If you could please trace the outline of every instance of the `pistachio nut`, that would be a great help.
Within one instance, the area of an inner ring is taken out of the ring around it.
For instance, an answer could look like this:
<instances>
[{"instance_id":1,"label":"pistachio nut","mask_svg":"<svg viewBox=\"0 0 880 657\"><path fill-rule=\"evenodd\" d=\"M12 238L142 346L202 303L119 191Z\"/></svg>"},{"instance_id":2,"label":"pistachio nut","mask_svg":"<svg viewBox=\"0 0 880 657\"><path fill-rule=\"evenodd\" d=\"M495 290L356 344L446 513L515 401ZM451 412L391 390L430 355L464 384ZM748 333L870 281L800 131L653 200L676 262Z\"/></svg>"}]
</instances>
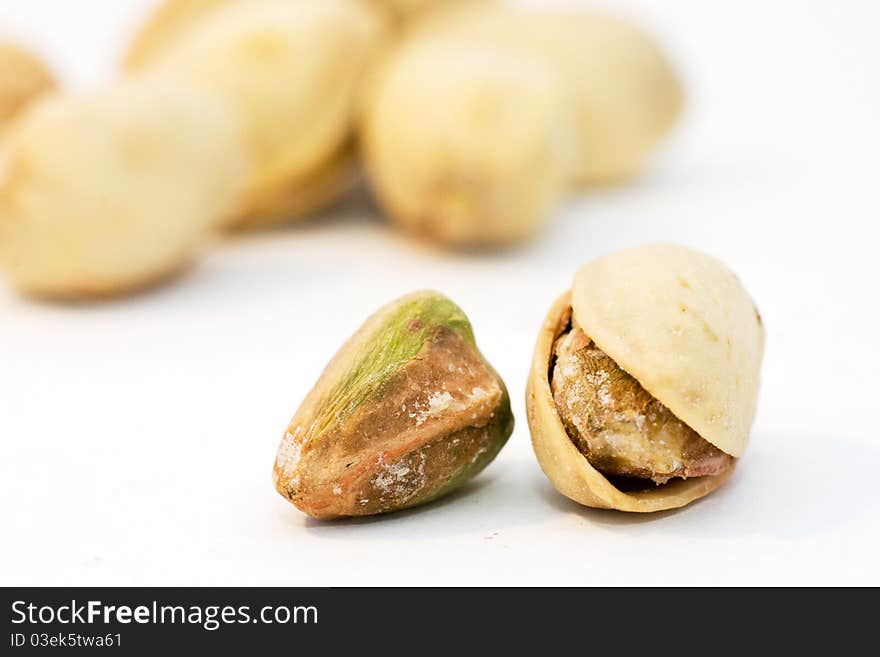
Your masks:
<instances>
[{"instance_id":1,"label":"pistachio nut","mask_svg":"<svg viewBox=\"0 0 880 657\"><path fill-rule=\"evenodd\" d=\"M454 14L441 23L429 24L426 29L489 46L504 48L530 56L551 66L563 79L566 97L575 125L571 141L576 159L572 182L584 186L614 183L636 175L650 153L677 121L683 105L682 85L667 56L652 36L628 21L602 13L571 7L521 7L487 5Z\"/></svg>"},{"instance_id":2,"label":"pistachio nut","mask_svg":"<svg viewBox=\"0 0 880 657\"><path fill-rule=\"evenodd\" d=\"M0 159L0 263L18 289L38 296L72 298L117 295L150 284L177 272L192 260L204 239L228 218L238 199L238 184L251 162L239 123L227 106L211 95L164 80L143 78L127 80L103 90L71 95L54 95L38 103L13 124L4 141L4 157Z\"/></svg>"},{"instance_id":3,"label":"pistachio nut","mask_svg":"<svg viewBox=\"0 0 880 657\"><path fill-rule=\"evenodd\" d=\"M354 179L351 152L360 83L375 52L382 43L387 28L384 17L366 4L353 0L169 0L147 24L135 41L127 61L128 70L154 72L216 94L237 112L252 151L254 164L247 177L240 215L230 221L231 228L266 226L297 219L334 200L352 186Z\"/></svg>"},{"instance_id":4,"label":"pistachio nut","mask_svg":"<svg viewBox=\"0 0 880 657\"><path fill-rule=\"evenodd\" d=\"M680 246L654 245L627 250L592 261L579 269L571 289L555 301L539 333L527 389L528 418L535 452L546 475L562 494L586 506L646 513L683 506L711 492L727 480L746 447L756 408L764 339L761 317L736 276L718 260Z\"/></svg>"},{"instance_id":5,"label":"pistachio nut","mask_svg":"<svg viewBox=\"0 0 880 657\"><path fill-rule=\"evenodd\" d=\"M123 58L123 67L129 71L136 71L148 65L155 59L161 56L162 52L177 40L186 36L187 32L218 8L244 0L163 0L149 16L136 32Z\"/></svg>"},{"instance_id":6,"label":"pistachio nut","mask_svg":"<svg viewBox=\"0 0 880 657\"><path fill-rule=\"evenodd\" d=\"M470 41L417 34L384 58L373 74L365 98L361 134L367 178L391 222L414 234L445 245L460 247L488 247L520 242L538 231L548 219L566 191L569 171L565 154L571 141L561 81L552 67L527 55Z\"/></svg>"},{"instance_id":7,"label":"pistachio nut","mask_svg":"<svg viewBox=\"0 0 880 657\"><path fill-rule=\"evenodd\" d=\"M514 421L505 384L477 349L470 323L458 305L434 291L412 293L378 310L339 350L301 405L284 434L274 464L273 478L277 491L302 511L316 518L371 515L410 507L442 497L477 474L492 461L510 436Z\"/></svg>"}]
</instances>

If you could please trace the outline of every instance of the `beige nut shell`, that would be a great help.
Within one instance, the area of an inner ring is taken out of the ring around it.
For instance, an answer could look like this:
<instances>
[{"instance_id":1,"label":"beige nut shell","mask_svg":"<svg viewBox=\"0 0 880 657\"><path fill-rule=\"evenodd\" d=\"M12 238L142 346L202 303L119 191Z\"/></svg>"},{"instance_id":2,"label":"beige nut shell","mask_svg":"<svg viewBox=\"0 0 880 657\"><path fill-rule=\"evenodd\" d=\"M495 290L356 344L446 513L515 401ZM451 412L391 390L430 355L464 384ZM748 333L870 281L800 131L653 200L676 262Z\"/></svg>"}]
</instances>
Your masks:
<instances>
[{"instance_id":1,"label":"beige nut shell","mask_svg":"<svg viewBox=\"0 0 880 657\"><path fill-rule=\"evenodd\" d=\"M525 53L551 65L563 79L576 127L570 144L577 157L574 173L575 183L582 185L614 184L635 175L643 166L650 153L677 121L683 106L683 90L677 74L666 55L650 35L628 21L577 8L482 6L477 4L468 11L451 13L441 21L429 21L423 28L425 32L455 34L464 39Z\"/></svg>"},{"instance_id":2,"label":"beige nut shell","mask_svg":"<svg viewBox=\"0 0 880 657\"><path fill-rule=\"evenodd\" d=\"M207 95L157 79L130 80L98 92L46 98L16 122L0 155L0 264L17 287L32 294L50 297L88 297L113 295L139 288L171 275L189 263L202 239L226 219L237 198L237 185L248 165L247 152L238 122L224 104Z\"/></svg>"},{"instance_id":3,"label":"beige nut shell","mask_svg":"<svg viewBox=\"0 0 880 657\"><path fill-rule=\"evenodd\" d=\"M584 265L575 276L572 292L573 315L578 325L603 351L700 436L728 454L738 458L744 452L755 413L765 333L758 312L737 277L722 263L697 251L674 245L653 245L619 252Z\"/></svg>"},{"instance_id":4,"label":"beige nut shell","mask_svg":"<svg viewBox=\"0 0 880 657\"><path fill-rule=\"evenodd\" d=\"M565 330L569 316L610 357L671 411L718 448L738 458L744 451L754 415L764 340L763 326L751 300L735 276L717 260L681 246L656 245L623 251L588 263L577 273L573 287L554 303L541 329L535 350L527 391L528 418L534 449L542 468L559 492L586 506L634 512L651 512L681 507L714 491L732 475L733 467L718 475L680 480L634 492L622 492L588 462L571 441L557 413L548 380L554 340Z\"/></svg>"},{"instance_id":5,"label":"beige nut shell","mask_svg":"<svg viewBox=\"0 0 880 657\"><path fill-rule=\"evenodd\" d=\"M338 202L348 193L355 189L361 178L361 169L356 146L353 140L321 166L300 179L291 180L288 185L276 188L274 193L267 193L258 197L251 197L250 202L229 227L234 230L246 230L270 227L313 216Z\"/></svg>"},{"instance_id":6,"label":"beige nut shell","mask_svg":"<svg viewBox=\"0 0 880 657\"><path fill-rule=\"evenodd\" d=\"M245 128L255 164L247 180L242 215L232 222L233 226L277 223L286 213L317 206L349 187L351 167L342 166L353 132L357 95L364 72L385 31L382 19L361 3L342 0L256 0L227 2L194 3L192 15L183 12L181 26L151 47L151 54L144 58L144 69L177 79L220 96L235 109ZM321 190L310 196L312 176L320 176Z\"/></svg>"},{"instance_id":7,"label":"beige nut shell","mask_svg":"<svg viewBox=\"0 0 880 657\"><path fill-rule=\"evenodd\" d=\"M624 492L618 489L581 454L570 439L557 413L549 382L548 370L554 342L565 328L565 319L571 306L571 292L566 292L555 302L541 329L536 346L527 388L526 403L533 448L543 471L561 494L585 506L631 512L654 512L681 507L712 492L726 481L733 472L733 467L716 476L672 481L664 485L636 492Z\"/></svg>"},{"instance_id":8,"label":"beige nut shell","mask_svg":"<svg viewBox=\"0 0 880 657\"><path fill-rule=\"evenodd\" d=\"M362 135L367 174L375 193L393 222L411 232L448 245L487 246L515 242L534 234L544 223L564 192L567 172L558 151L568 141L560 82L551 68L520 54L457 40L428 38L411 40L385 61L381 71L373 76L365 108Z\"/></svg>"},{"instance_id":9,"label":"beige nut shell","mask_svg":"<svg viewBox=\"0 0 880 657\"><path fill-rule=\"evenodd\" d=\"M148 18L135 35L124 58L123 65L127 70L134 71L147 65L165 49L213 11L225 5L244 0L164 0Z\"/></svg>"}]
</instances>

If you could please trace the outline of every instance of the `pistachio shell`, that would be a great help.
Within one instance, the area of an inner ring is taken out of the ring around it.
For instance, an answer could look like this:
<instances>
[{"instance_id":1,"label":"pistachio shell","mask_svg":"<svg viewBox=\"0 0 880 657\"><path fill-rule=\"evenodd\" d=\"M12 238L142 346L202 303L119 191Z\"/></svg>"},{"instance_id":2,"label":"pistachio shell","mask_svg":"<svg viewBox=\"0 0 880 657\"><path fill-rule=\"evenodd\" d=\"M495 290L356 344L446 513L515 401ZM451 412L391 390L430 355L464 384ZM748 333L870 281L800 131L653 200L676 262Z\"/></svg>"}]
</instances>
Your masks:
<instances>
[{"instance_id":1,"label":"pistachio shell","mask_svg":"<svg viewBox=\"0 0 880 657\"><path fill-rule=\"evenodd\" d=\"M644 488L621 490L587 460L570 437L556 407L550 382L554 343L571 325L579 328L625 372L704 439L731 456L742 455L755 410L764 331L750 298L730 271L714 259L682 247L659 245L620 252L586 264L576 276L574 286L554 303L542 327L535 349L527 390L527 406L534 450L544 472L562 494L586 506L636 512L651 512L680 507L715 490L731 476L736 463L717 474L676 480L657 486L646 480Z\"/></svg>"},{"instance_id":2,"label":"pistachio shell","mask_svg":"<svg viewBox=\"0 0 880 657\"><path fill-rule=\"evenodd\" d=\"M625 20L580 8L490 6L454 15L451 20L428 25L426 29L443 32L447 38L454 34L462 39L527 54L553 67L563 79L575 125L570 144L575 153L574 181L582 185L606 184L621 181L637 173L652 150L676 123L683 105L682 85L666 56L650 35Z\"/></svg>"},{"instance_id":3,"label":"pistachio shell","mask_svg":"<svg viewBox=\"0 0 880 657\"><path fill-rule=\"evenodd\" d=\"M191 28L217 8L243 0L164 0L150 16L137 32L125 56L123 64L128 71L135 71L147 65L172 43L186 34Z\"/></svg>"},{"instance_id":4,"label":"pistachio shell","mask_svg":"<svg viewBox=\"0 0 880 657\"><path fill-rule=\"evenodd\" d=\"M412 233L451 246L495 246L523 240L541 229L564 194L568 172L562 152L568 142L568 123L562 100L562 85L553 68L526 55L473 42L419 35L397 49L372 76L365 104L362 135L368 180L391 221Z\"/></svg>"},{"instance_id":5,"label":"pistachio shell","mask_svg":"<svg viewBox=\"0 0 880 657\"><path fill-rule=\"evenodd\" d=\"M738 458L744 452L755 413L764 340L763 325L753 302L735 275L719 261L691 249L670 245L653 245L619 252L584 265L577 274L571 291L574 320L613 360L698 434L723 451Z\"/></svg>"},{"instance_id":6,"label":"pistachio shell","mask_svg":"<svg viewBox=\"0 0 880 657\"><path fill-rule=\"evenodd\" d=\"M139 71L156 71L218 95L238 113L256 162L247 178L241 215L231 221L232 228L279 223L279 219L293 220L330 201L349 188L352 174L347 148L353 137L357 98L362 77L385 32L385 21L365 4L348 0L212 0L177 0L168 4L149 24L128 62Z\"/></svg>"},{"instance_id":7,"label":"pistachio shell","mask_svg":"<svg viewBox=\"0 0 880 657\"><path fill-rule=\"evenodd\" d=\"M536 346L527 388L526 403L533 448L543 471L561 494L585 506L632 512L652 512L681 507L706 495L720 486L733 472L733 467L716 476L671 481L663 486L651 485L640 491L623 492L617 488L581 454L568 435L556 409L549 382L548 374L553 345L556 339L565 330L571 307L571 295L568 291L555 302L542 326Z\"/></svg>"},{"instance_id":8,"label":"pistachio shell","mask_svg":"<svg viewBox=\"0 0 880 657\"><path fill-rule=\"evenodd\" d=\"M0 158L0 263L16 286L27 293L48 297L71 298L118 295L167 278L192 261L201 242L234 211L239 182L250 163L239 123L226 105L209 94L164 80L141 78L124 81L106 90L73 95L55 95L40 102L14 123L5 143L5 157Z\"/></svg>"},{"instance_id":9,"label":"pistachio shell","mask_svg":"<svg viewBox=\"0 0 880 657\"><path fill-rule=\"evenodd\" d=\"M325 163L301 179L291 180L288 185L279 187L259 197L252 197L250 203L229 228L236 230L244 230L256 228L267 228L309 216L325 209L354 189L361 177L356 147L353 143L349 143Z\"/></svg>"},{"instance_id":10,"label":"pistachio shell","mask_svg":"<svg viewBox=\"0 0 880 657\"><path fill-rule=\"evenodd\" d=\"M277 490L304 512L317 518L368 515L414 506L446 494L481 471L503 447L514 426L507 392L503 382L477 350L470 324L463 312L450 300L435 292L416 292L390 304L375 313L337 353L298 410L283 437L275 463L274 479Z\"/></svg>"}]
</instances>

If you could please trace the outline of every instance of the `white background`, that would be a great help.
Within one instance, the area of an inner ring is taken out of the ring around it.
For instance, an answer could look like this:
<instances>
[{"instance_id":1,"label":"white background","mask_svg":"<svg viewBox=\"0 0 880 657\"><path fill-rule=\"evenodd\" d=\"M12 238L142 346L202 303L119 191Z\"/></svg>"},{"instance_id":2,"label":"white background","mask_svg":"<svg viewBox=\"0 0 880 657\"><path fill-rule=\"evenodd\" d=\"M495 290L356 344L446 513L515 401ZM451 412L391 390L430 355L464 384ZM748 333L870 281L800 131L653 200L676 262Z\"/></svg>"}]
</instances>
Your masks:
<instances>
[{"instance_id":1,"label":"white background","mask_svg":"<svg viewBox=\"0 0 880 657\"><path fill-rule=\"evenodd\" d=\"M880 439L878 435L878 255L880 119L880 5L872 1L648 2L613 3L655 31L665 41L689 86L688 116L645 175L629 187L590 193L566 206L541 237L519 250L493 255L449 255L396 235L360 200L305 226L218 243L189 275L165 288L113 304L56 306L28 302L0 285L0 584L214 585L486 584L880 584ZM761 309L769 331L761 403L749 450L729 485L688 509L647 517L584 509L557 495L543 476L530 450L522 396L534 339L548 306L583 261L619 248L658 240L691 244L724 259L739 273ZM330 356L374 308L401 294L424 286L444 290L470 314L482 350L507 380L519 425L498 460L460 494L424 508L369 520L322 523L309 520L275 493L269 477L276 447L286 423ZM129 32L151 4L148 0L0 0L0 31L40 50L72 86L88 86L108 80Z\"/></svg>"}]
</instances>

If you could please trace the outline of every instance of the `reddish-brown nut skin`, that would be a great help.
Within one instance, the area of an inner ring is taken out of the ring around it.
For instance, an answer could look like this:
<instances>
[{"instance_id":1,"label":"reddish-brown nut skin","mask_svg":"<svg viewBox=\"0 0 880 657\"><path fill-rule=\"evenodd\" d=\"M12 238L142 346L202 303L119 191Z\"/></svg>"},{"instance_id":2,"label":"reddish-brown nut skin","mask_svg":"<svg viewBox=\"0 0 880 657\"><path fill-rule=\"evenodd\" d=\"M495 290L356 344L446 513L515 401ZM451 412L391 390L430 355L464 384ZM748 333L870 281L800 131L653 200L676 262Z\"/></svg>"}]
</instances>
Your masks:
<instances>
[{"instance_id":1,"label":"reddish-brown nut skin","mask_svg":"<svg viewBox=\"0 0 880 657\"><path fill-rule=\"evenodd\" d=\"M453 302L434 292L417 292L388 305L375 314L337 353L288 426L278 451L273 474L277 491L302 511L316 518L372 515L415 506L447 494L482 470L500 451L513 429L508 393L502 381L477 350L468 320Z\"/></svg>"},{"instance_id":2,"label":"reddish-brown nut skin","mask_svg":"<svg viewBox=\"0 0 880 657\"><path fill-rule=\"evenodd\" d=\"M554 361L550 375L551 387L559 415L571 439L591 464L606 475L652 480L655 484L664 484L674 477L686 478L714 475L732 466L732 457L712 445L684 423L620 367L577 327L573 327L557 339L554 348Z\"/></svg>"}]
</instances>

